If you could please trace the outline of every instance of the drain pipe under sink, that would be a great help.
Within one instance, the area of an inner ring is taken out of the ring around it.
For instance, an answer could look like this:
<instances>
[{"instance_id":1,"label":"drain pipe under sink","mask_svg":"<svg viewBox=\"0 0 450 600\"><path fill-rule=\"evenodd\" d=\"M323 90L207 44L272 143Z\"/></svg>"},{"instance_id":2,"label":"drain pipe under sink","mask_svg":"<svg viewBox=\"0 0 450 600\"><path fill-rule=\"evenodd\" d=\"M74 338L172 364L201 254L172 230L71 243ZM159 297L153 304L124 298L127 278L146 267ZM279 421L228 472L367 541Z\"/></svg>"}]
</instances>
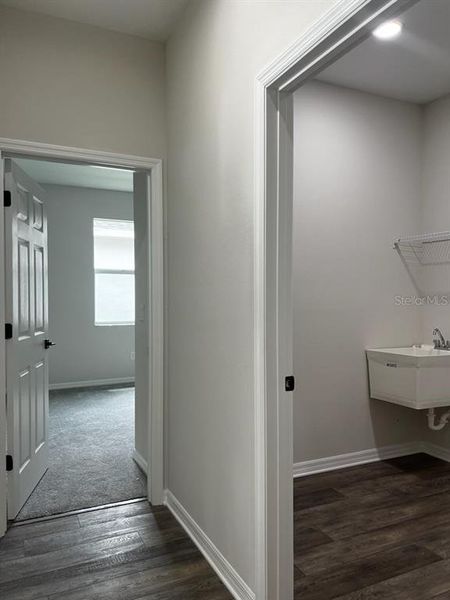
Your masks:
<instances>
[{"instance_id":1,"label":"drain pipe under sink","mask_svg":"<svg viewBox=\"0 0 450 600\"><path fill-rule=\"evenodd\" d=\"M429 408L427 413L428 425L430 429L435 431L442 430L448 423L450 419L450 411L448 411L442 415L437 423L435 423L436 414L434 408Z\"/></svg>"}]
</instances>

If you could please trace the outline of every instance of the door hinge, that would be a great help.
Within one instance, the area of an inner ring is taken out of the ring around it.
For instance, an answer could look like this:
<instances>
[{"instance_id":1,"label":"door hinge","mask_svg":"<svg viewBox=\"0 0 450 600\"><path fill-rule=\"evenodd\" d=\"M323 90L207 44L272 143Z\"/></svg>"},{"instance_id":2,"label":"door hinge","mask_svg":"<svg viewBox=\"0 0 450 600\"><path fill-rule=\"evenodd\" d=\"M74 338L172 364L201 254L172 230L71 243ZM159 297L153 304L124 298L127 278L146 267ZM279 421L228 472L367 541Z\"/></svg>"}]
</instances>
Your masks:
<instances>
[{"instance_id":1,"label":"door hinge","mask_svg":"<svg viewBox=\"0 0 450 600\"><path fill-rule=\"evenodd\" d=\"M5 323L5 339L7 340L12 339L13 335L13 327L11 323Z\"/></svg>"},{"instance_id":2,"label":"door hinge","mask_svg":"<svg viewBox=\"0 0 450 600\"><path fill-rule=\"evenodd\" d=\"M11 191L7 190L4 190L4 207L11 207L12 203Z\"/></svg>"},{"instance_id":3,"label":"door hinge","mask_svg":"<svg viewBox=\"0 0 450 600\"><path fill-rule=\"evenodd\" d=\"M286 376L285 379L285 390L286 392L290 392L294 391L295 387L295 377L293 376Z\"/></svg>"},{"instance_id":4,"label":"door hinge","mask_svg":"<svg viewBox=\"0 0 450 600\"><path fill-rule=\"evenodd\" d=\"M13 470L13 459L12 455L6 455L6 471L8 471L8 472Z\"/></svg>"}]
</instances>

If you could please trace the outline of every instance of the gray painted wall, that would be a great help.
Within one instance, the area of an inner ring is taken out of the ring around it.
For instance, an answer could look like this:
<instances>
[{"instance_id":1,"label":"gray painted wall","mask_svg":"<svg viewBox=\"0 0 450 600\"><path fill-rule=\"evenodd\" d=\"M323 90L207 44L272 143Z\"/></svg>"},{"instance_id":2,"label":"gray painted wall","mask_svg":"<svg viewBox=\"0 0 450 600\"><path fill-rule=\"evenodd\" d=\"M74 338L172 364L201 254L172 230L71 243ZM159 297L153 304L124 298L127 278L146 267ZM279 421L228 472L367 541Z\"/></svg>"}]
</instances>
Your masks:
<instances>
[{"instance_id":1,"label":"gray painted wall","mask_svg":"<svg viewBox=\"0 0 450 600\"><path fill-rule=\"evenodd\" d=\"M295 94L294 269L294 369L298 379L294 405L294 458L296 462L392 444L424 440L450 448L450 428L436 433L428 429L424 411L415 411L368 398L365 360L362 350L368 346L397 346L432 342L432 328L438 326L450 338L450 304L410 306L396 306L395 296L442 295L450 299L450 265L441 265L407 269L391 247L393 239L402 235L450 230L450 203L447 195L450 184L450 95L421 107L314 81Z\"/></svg>"},{"instance_id":2,"label":"gray painted wall","mask_svg":"<svg viewBox=\"0 0 450 600\"><path fill-rule=\"evenodd\" d=\"M294 370L299 383L294 397L294 458L296 462L420 439L418 414L411 410L376 400L369 400L364 347L411 345L420 340L419 313L415 307L400 307L395 304L395 295L414 295L415 289L391 244L396 236L419 231L421 211L422 112L418 106L313 81L295 93L294 170Z\"/></svg>"},{"instance_id":3,"label":"gray painted wall","mask_svg":"<svg viewBox=\"0 0 450 600\"><path fill-rule=\"evenodd\" d=\"M93 266L93 217L133 220L133 194L129 193L62 186L45 185L47 191L49 283L49 334L57 346L51 351L49 362L49 384L129 377L134 376L134 361L130 358L134 349L134 326L95 326L95 282Z\"/></svg>"},{"instance_id":4,"label":"gray painted wall","mask_svg":"<svg viewBox=\"0 0 450 600\"><path fill-rule=\"evenodd\" d=\"M189 5L167 47L169 153L168 170L168 390L168 487L239 574L253 588L255 580L254 514L255 508L253 324L254 132L254 82L258 73L298 37L332 4L331 0L304 0L300 2L201 0Z\"/></svg>"},{"instance_id":5,"label":"gray painted wall","mask_svg":"<svg viewBox=\"0 0 450 600\"><path fill-rule=\"evenodd\" d=\"M0 90L0 130L3 137L37 141L70 146L162 158L166 154L164 45L141 38L35 13L0 7L0 71L2 75Z\"/></svg>"},{"instance_id":6,"label":"gray painted wall","mask_svg":"<svg viewBox=\"0 0 450 600\"><path fill-rule=\"evenodd\" d=\"M449 195L450 183L450 94L424 107L424 117L423 184L423 194L421 228L422 233L429 233L450 230L450 199ZM432 339L432 331L434 327L439 327L448 338L450 338L450 306L425 306L420 307L422 327L422 336L424 341L431 343ZM425 293L433 293L437 291L450 297L450 265L441 264L434 266L428 266L420 268L419 283ZM449 251L449 244L444 250Z\"/></svg>"},{"instance_id":7,"label":"gray painted wall","mask_svg":"<svg viewBox=\"0 0 450 600\"><path fill-rule=\"evenodd\" d=\"M422 233L429 233L450 230L450 94L426 106L424 112L423 190L422 223ZM420 306L422 334L422 340L431 344L433 327L439 327L447 338L450 338L450 305ZM425 293L435 293L436 291L450 299L450 265L441 264L437 266L427 266L421 268L420 283ZM423 437L428 441L450 448L450 428L448 425L442 432L435 432L428 429L424 412L422 418ZM446 253L450 252L450 245L446 244Z\"/></svg>"}]
</instances>

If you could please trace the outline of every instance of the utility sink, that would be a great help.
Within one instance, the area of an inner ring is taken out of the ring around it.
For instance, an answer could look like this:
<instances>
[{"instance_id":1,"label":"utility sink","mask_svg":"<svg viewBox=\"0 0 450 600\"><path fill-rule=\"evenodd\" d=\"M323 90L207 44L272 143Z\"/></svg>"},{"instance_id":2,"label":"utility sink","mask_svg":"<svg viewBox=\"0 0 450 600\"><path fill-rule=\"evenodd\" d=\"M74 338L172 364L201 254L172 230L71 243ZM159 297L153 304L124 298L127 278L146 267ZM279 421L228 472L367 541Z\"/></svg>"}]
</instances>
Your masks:
<instances>
[{"instance_id":1,"label":"utility sink","mask_svg":"<svg viewBox=\"0 0 450 600\"><path fill-rule=\"evenodd\" d=\"M366 352L368 361L370 392L370 397L405 406L415 409L425 409L439 407L450 406L450 351L437 349L430 346L412 346L414 347L367 349Z\"/></svg>"}]
</instances>

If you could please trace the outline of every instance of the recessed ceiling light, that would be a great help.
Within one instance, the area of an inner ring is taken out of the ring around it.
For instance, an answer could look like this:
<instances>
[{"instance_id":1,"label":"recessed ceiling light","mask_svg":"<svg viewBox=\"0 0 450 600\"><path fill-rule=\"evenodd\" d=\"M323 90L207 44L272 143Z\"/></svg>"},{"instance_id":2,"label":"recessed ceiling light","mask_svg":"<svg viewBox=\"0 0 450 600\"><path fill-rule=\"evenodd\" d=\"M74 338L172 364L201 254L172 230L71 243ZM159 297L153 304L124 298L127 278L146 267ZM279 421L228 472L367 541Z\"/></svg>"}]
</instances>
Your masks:
<instances>
[{"instance_id":1,"label":"recessed ceiling light","mask_svg":"<svg viewBox=\"0 0 450 600\"><path fill-rule=\"evenodd\" d=\"M401 33L403 25L400 21L396 20L392 20L384 22L380 25L373 31L373 35L377 38L383 40L390 40L396 38Z\"/></svg>"}]
</instances>

